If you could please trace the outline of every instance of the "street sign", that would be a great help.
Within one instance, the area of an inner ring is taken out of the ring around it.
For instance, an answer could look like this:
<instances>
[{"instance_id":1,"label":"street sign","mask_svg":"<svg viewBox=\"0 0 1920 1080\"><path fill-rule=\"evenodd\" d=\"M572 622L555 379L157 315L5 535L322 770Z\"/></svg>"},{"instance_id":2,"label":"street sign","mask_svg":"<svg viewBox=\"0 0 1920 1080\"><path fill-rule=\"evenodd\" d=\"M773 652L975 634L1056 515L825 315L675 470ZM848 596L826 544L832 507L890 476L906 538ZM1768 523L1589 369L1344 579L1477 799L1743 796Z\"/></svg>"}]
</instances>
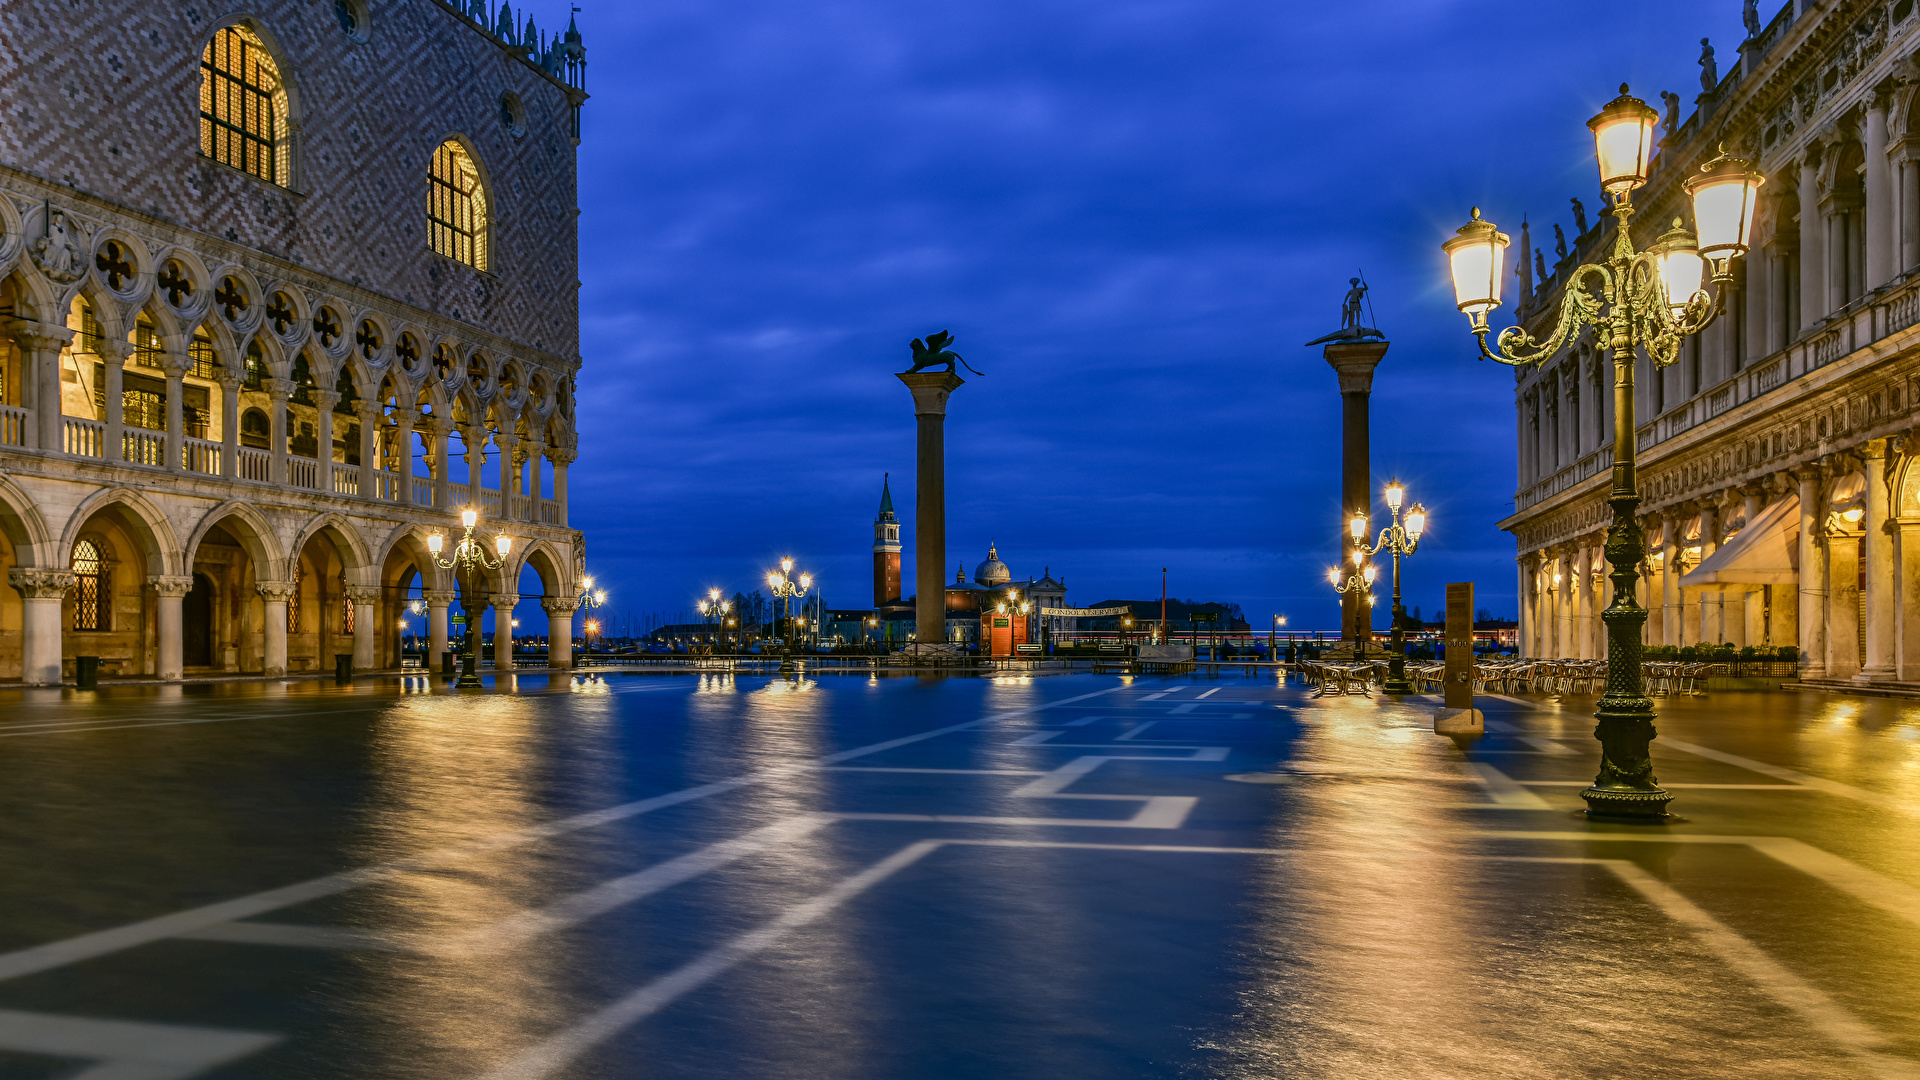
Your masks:
<instances>
[{"instance_id":1,"label":"street sign","mask_svg":"<svg viewBox=\"0 0 1920 1080\"><path fill-rule=\"evenodd\" d=\"M1472 709L1474 586L1470 583L1448 583L1446 592L1444 706L1448 709Z\"/></svg>"},{"instance_id":2,"label":"street sign","mask_svg":"<svg viewBox=\"0 0 1920 1080\"><path fill-rule=\"evenodd\" d=\"M464 623L468 620L464 614L455 614L451 616L451 622L456 623Z\"/></svg>"}]
</instances>

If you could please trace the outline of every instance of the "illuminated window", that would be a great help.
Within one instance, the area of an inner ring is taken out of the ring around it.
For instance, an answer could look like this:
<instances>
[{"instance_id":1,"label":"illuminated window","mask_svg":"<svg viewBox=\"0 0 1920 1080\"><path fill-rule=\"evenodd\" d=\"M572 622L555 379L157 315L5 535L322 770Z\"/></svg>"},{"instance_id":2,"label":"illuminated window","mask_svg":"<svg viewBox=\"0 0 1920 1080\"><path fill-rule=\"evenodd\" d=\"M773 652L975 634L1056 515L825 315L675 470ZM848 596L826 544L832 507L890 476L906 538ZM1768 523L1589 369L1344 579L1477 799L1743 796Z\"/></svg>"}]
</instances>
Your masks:
<instances>
[{"instance_id":1,"label":"illuminated window","mask_svg":"<svg viewBox=\"0 0 1920 1080\"><path fill-rule=\"evenodd\" d=\"M264 450L270 448L271 434L270 420L265 412L257 408L249 408L240 416L240 442L243 446Z\"/></svg>"},{"instance_id":2,"label":"illuminated window","mask_svg":"<svg viewBox=\"0 0 1920 1080\"><path fill-rule=\"evenodd\" d=\"M189 344L189 353L192 364L190 372L194 377L211 381L217 378L217 371L221 366L214 348L213 342L206 329L202 328L195 332Z\"/></svg>"},{"instance_id":3,"label":"illuminated window","mask_svg":"<svg viewBox=\"0 0 1920 1080\"><path fill-rule=\"evenodd\" d=\"M267 372L266 362L260 344L256 341L250 344L244 355L244 384L247 389L259 390L263 388Z\"/></svg>"},{"instance_id":4,"label":"illuminated window","mask_svg":"<svg viewBox=\"0 0 1920 1080\"><path fill-rule=\"evenodd\" d=\"M487 233L488 213L487 198L474 162L460 143L450 140L441 145L433 154L429 179L429 239L432 250L482 270L488 269Z\"/></svg>"},{"instance_id":5,"label":"illuminated window","mask_svg":"<svg viewBox=\"0 0 1920 1080\"><path fill-rule=\"evenodd\" d=\"M74 630L110 630L110 606L106 601L110 594L110 570L93 540L81 539L72 551L71 568L76 577L74 615Z\"/></svg>"},{"instance_id":6,"label":"illuminated window","mask_svg":"<svg viewBox=\"0 0 1920 1080\"><path fill-rule=\"evenodd\" d=\"M131 361L136 366L160 371L165 351L164 344L152 320L145 312L137 315L136 324L131 339L135 347Z\"/></svg>"},{"instance_id":7,"label":"illuminated window","mask_svg":"<svg viewBox=\"0 0 1920 1080\"><path fill-rule=\"evenodd\" d=\"M287 632L291 634L299 632L299 619L301 588L304 580L304 566L297 566L294 583L294 587L287 603Z\"/></svg>"},{"instance_id":8,"label":"illuminated window","mask_svg":"<svg viewBox=\"0 0 1920 1080\"><path fill-rule=\"evenodd\" d=\"M355 609L354 601L346 594L346 581L344 573L340 578L341 596L341 618L342 633L351 635L354 631Z\"/></svg>"},{"instance_id":9,"label":"illuminated window","mask_svg":"<svg viewBox=\"0 0 1920 1080\"><path fill-rule=\"evenodd\" d=\"M243 26L229 26L217 31L202 53L200 103L200 148L203 155L268 181L284 185L288 182L286 97L280 74L257 34Z\"/></svg>"}]
</instances>

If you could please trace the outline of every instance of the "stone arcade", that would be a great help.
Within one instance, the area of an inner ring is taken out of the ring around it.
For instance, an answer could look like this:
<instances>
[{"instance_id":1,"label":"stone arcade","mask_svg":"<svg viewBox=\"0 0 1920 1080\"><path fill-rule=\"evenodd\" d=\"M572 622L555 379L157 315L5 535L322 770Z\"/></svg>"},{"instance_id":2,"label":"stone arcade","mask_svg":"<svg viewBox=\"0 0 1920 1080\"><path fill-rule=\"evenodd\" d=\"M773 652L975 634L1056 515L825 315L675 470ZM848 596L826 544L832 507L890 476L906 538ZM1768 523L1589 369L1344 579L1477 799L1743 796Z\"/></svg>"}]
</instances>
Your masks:
<instances>
[{"instance_id":1,"label":"stone arcade","mask_svg":"<svg viewBox=\"0 0 1920 1080\"><path fill-rule=\"evenodd\" d=\"M177 679L191 671L276 673L330 666L332 654L350 652L361 669L397 664L400 618L410 595L426 602L433 653L446 648L448 607L458 584L428 558L424 538L437 529L457 537L460 508L479 508L485 529L514 537L511 559L471 602L510 620L523 568L539 574L557 662L565 665L583 543L567 522L567 465L575 459L574 384L578 360L575 158L586 55L576 28L559 37L490 20L485 6L422 0L324 5L262 0L244 15L216 16L118 0L75 6L28 0L0 13L11 64L0 81L10 115L0 130L0 565L13 589L0 590L0 678L57 683L76 654L100 655L108 673Z\"/></svg>"}]
</instances>

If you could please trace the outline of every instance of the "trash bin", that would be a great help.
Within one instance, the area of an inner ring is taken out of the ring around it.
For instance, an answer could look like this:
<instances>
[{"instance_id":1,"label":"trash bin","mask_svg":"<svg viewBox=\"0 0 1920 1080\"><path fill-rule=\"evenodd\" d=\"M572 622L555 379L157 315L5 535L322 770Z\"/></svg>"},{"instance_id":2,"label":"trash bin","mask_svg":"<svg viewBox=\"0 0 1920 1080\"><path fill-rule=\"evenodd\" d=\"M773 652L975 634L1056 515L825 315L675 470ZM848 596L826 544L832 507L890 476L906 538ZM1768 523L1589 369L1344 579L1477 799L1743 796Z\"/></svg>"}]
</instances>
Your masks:
<instances>
[{"instance_id":1,"label":"trash bin","mask_svg":"<svg viewBox=\"0 0 1920 1080\"><path fill-rule=\"evenodd\" d=\"M76 656L75 661L76 685L78 689L87 690L97 689L100 658L96 656Z\"/></svg>"},{"instance_id":2,"label":"trash bin","mask_svg":"<svg viewBox=\"0 0 1920 1080\"><path fill-rule=\"evenodd\" d=\"M455 673L454 654L450 651L443 651L441 655L441 670L442 674L451 676Z\"/></svg>"},{"instance_id":3,"label":"trash bin","mask_svg":"<svg viewBox=\"0 0 1920 1080\"><path fill-rule=\"evenodd\" d=\"M352 681L352 654L336 654L335 675L337 683L348 683Z\"/></svg>"}]
</instances>

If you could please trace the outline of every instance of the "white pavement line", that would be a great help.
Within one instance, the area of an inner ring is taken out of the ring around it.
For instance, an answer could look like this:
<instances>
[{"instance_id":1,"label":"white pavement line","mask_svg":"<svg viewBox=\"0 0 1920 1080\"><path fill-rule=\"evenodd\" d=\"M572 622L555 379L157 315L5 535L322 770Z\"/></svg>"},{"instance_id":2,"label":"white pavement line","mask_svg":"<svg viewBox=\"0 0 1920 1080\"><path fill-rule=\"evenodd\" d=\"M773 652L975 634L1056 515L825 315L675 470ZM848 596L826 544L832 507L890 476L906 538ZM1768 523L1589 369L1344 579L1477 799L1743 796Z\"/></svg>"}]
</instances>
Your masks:
<instances>
[{"instance_id":1,"label":"white pavement line","mask_svg":"<svg viewBox=\"0 0 1920 1080\"><path fill-rule=\"evenodd\" d=\"M1215 687L1204 692L1197 696L1200 699L1204 699L1220 691L1221 687Z\"/></svg>"},{"instance_id":2,"label":"white pavement line","mask_svg":"<svg viewBox=\"0 0 1920 1080\"><path fill-rule=\"evenodd\" d=\"M14 1051L94 1061L101 1063L74 1076L74 1080L178 1080L251 1054L280 1040L274 1035L175 1025L96 1019L6 1010L0 1012L0 1047Z\"/></svg>"},{"instance_id":3,"label":"white pavement line","mask_svg":"<svg viewBox=\"0 0 1920 1080\"><path fill-rule=\"evenodd\" d=\"M1877 873L1848 860L1794 838L1766 836L1683 834L1647 835L1606 832L1476 830L1468 834L1484 839L1512 839L1606 843L1623 842L1745 845L1861 901L1911 923L1920 926L1920 889Z\"/></svg>"},{"instance_id":4,"label":"white pavement line","mask_svg":"<svg viewBox=\"0 0 1920 1080\"><path fill-rule=\"evenodd\" d=\"M936 774L973 775L1043 775L1045 770L1013 769L955 769L896 767L823 766L816 771L829 772Z\"/></svg>"},{"instance_id":5,"label":"white pavement line","mask_svg":"<svg viewBox=\"0 0 1920 1080\"><path fill-rule=\"evenodd\" d=\"M342 892L374 881L615 822L630 817L790 775L808 768L833 764L1027 714L1117 692L1125 687L1112 687L1045 704L1021 708L841 752L807 762L776 766L752 773L459 844L398 861L341 873L0 955L0 980L18 977L173 937L209 926L245 918Z\"/></svg>"},{"instance_id":6,"label":"white pavement line","mask_svg":"<svg viewBox=\"0 0 1920 1080\"><path fill-rule=\"evenodd\" d=\"M228 922L177 935L184 939L326 950L413 951L402 935L343 927L248 922Z\"/></svg>"},{"instance_id":7,"label":"white pavement line","mask_svg":"<svg viewBox=\"0 0 1920 1080\"><path fill-rule=\"evenodd\" d=\"M834 817L841 820L1018 826L1024 827L1126 828L1179 829L1198 801L1196 796L1056 796L1065 798L1124 799L1145 804L1134 816L1126 819L1087 819L970 815L947 815L871 812L837 812Z\"/></svg>"},{"instance_id":8,"label":"white pavement line","mask_svg":"<svg viewBox=\"0 0 1920 1080\"><path fill-rule=\"evenodd\" d=\"M1152 701L1159 700L1167 696L1174 691L1165 691L1154 694L1147 695L1136 700L1145 701Z\"/></svg>"},{"instance_id":9,"label":"white pavement line","mask_svg":"<svg viewBox=\"0 0 1920 1080\"><path fill-rule=\"evenodd\" d=\"M1913 816L1920 816L1920 806L1904 804L1892 797L1876 792L1684 741L1661 736L1659 744L1689 753L1818 790L1824 793L1871 804L1892 811Z\"/></svg>"},{"instance_id":10,"label":"white pavement line","mask_svg":"<svg viewBox=\"0 0 1920 1080\"><path fill-rule=\"evenodd\" d=\"M60 719L36 719L11 721L0 723L0 730L8 731L47 727L90 726L105 724L173 722L176 718L167 716L108 716L95 718L71 717ZM270 714L196 713L190 719L247 719Z\"/></svg>"},{"instance_id":11,"label":"white pavement line","mask_svg":"<svg viewBox=\"0 0 1920 1080\"><path fill-rule=\"evenodd\" d=\"M1673 790L1687 789L1750 790L1786 792L1812 792L1817 789L1791 784L1725 784L1680 782L1680 783L1662 783L1663 788ZM1590 787L1590 781L1525 780L1518 782L1527 786L1571 787Z\"/></svg>"},{"instance_id":12,"label":"white pavement line","mask_svg":"<svg viewBox=\"0 0 1920 1080\"><path fill-rule=\"evenodd\" d=\"M1490 764L1482 762L1464 761L1456 763L1464 775L1485 785L1493 804L1506 809L1523 810L1551 810L1553 806L1530 791L1503 772Z\"/></svg>"},{"instance_id":13,"label":"white pavement line","mask_svg":"<svg viewBox=\"0 0 1920 1080\"><path fill-rule=\"evenodd\" d=\"M1170 715L1179 715L1195 712L1199 706L1198 702L1190 702L1184 704L1178 705L1168 711Z\"/></svg>"},{"instance_id":14,"label":"white pavement line","mask_svg":"<svg viewBox=\"0 0 1920 1080\"><path fill-rule=\"evenodd\" d=\"M1092 716L1068 722L1062 727L1075 727L1086 726L1106 718L1102 716Z\"/></svg>"},{"instance_id":15,"label":"white pavement line","mask_svg":"<svg viewBox=\"0 0 1920 1080\"><path fill-rule=\"evenodd\" d=\"M1130 741L1135 739L1139 734L1160 722L1156 720L1137 724L1124 733L1115 737L1115 741Z\"/></svg>"},{"instance_id":16,"label":"white pavement line","mask_svg":"<svg viewBox=\"0 0 1920 1080\"><path fill-rule=\"evenodd\" d=\"M941 841L923 840L910 845L814 897L797 904L763 926L739 936L666 975L635 990L579 1023L484 1074L485 1080L532 1080L545 1076L629 1026L649 1016L745 960L769 948L794 931L824 917L839 906L939 848Z\"/></svg>"},{"instance_id":17,"label":"white pavement line","mask_svg":"<svg viewBox=\"0 0 1920 1080\"><path fill-rule=\"evenodd\" d=\"M1875 1052L1890 1045L1888 1039L1868 1026L1819 989L1794 974L1741 935L1632 862L1621 860L1596 860L1670 918L1691 930L1704 945L1728 965L1755 983L1778 1002L1797 1013L1828 1039L1862 1060L1876 1075L1891 1080L1920 1076L1920 1064Z\"/></svg>"},{"instance_id":18,"label":"white pavement line","mask_svg":"<svg viewBox=\"0 0 1920 1080\"><path fill-rule=\"evenodd\" d=\"M1519 736L1520 740L1534 747L1539 751L1548 755L1563 756L1579 756L1577 752L1567 747L1554 739L1532 736Z\"/></svg>"},{"instance_id":19,"label":"white pavement line","mask_svg":"<svg viewBox=\"0 0 1920 1080\"><path fill-rule=\"evenodd\" d=\"M1013 742L1008 745L1016 746L1030 746L1045 743L1064 734L1064 729L1051 729L1036 732Z\"/></svg>"},{"instance_id":20,"label":"white pavement line","mask_svg":"<svg viewBox=\"0 0 1920 1080\"><path fill-rule=\"evenodd\" d=\"M110 731L163 726L173 726L212 723L246 719L259 719L265 717L255 716L251 717L215 717L168 721L158 721L134 723L73 725L65 727L51 727L25 731L0 731L0 737L21 737L82 732Z\"/></svg>"}]
</instances>

